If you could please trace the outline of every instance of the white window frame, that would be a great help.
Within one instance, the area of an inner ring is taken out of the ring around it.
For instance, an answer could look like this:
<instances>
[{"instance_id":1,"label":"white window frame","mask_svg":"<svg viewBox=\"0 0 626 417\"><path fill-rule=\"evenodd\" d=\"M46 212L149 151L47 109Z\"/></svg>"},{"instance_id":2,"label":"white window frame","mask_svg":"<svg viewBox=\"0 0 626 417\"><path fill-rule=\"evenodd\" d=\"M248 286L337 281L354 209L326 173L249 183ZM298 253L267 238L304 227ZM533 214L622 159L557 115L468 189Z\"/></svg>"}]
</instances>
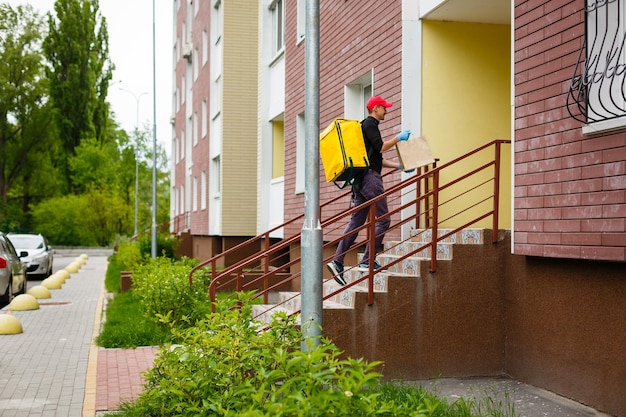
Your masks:
<instances>
[{"instance_id":1,"label":"white window frame","mask_svg":"<svg viewBox=\"0 0 626 417\"><path fill-rule=\"evenodd\" d=\"M200 188L201 186L200 195L200 209L202 210L206 210L207 208L207 179L206 170L202 170L201 175Z\"/></svg>"},{"instance_id":2,"label":"white window frame","mask_svg":"<svg viewBox=\"0 0 626 417\"><path fill-rule=\"evenodd\" d=\"M270 3L269 7L272 17L272 51L275 55L279 55L284 52L285 40L285 0L274 0Z\"/></svg>"},{"instance_id":3,"label":"white window frame","mask_svg":"<svg viewBox=\"0 0 626 417\"><path fill-rule=\"evenodd\" d=\"M351 82L345 85L344 90L344 118L361 120L368 116L366 104L369 99L374 93L374 86L373 82L374 78L373 68Z\"/></svg>"}]
</instances>

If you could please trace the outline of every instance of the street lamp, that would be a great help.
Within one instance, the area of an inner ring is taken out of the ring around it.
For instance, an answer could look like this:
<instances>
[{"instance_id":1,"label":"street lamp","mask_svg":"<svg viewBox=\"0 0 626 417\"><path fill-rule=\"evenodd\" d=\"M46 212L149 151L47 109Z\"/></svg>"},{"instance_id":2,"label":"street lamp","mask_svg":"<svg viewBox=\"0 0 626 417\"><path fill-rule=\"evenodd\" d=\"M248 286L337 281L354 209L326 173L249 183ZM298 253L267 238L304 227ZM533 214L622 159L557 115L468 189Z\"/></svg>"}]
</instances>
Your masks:
<instances>
[{"instance_id":1,"label":"street lamp","mask_svg":"<svg viewBox=\"0 0 626 417\"><path fill-rule=\"evenodd\" d=\"M139 106L140 100L142 96L148 94L148 92L142 92L141 94L137 95L131 91L123 88L119 88L119 90L124 91L130 94L135 98L136 102L136 114L135 133L136 137L135 150L136 167L135 174L135 200L134 223L134 236L137 236L138 232L138 200L139 184L138 173L139 175L138 166L139 166L137 148L137 141L139 133L138 129L139 121Z\"/></svg>"},{"instance_id":2,"label":"street lamp","mask_svg":"<svg viewBox=\"0 0 626 417\"><path fill-rule=\"evenodd\" d=\"M156 127L156 23L155 0L152 0L152 44L153 66L152 70L153 80L153 131L152 178L152 220L151 243L151 258L157 258L157 230L156 215L157 203L156 182L157 178L156 171L156 155L157 147L156 143L157 139L156 136L157 132Z\"/></svg>"}]
</instances>

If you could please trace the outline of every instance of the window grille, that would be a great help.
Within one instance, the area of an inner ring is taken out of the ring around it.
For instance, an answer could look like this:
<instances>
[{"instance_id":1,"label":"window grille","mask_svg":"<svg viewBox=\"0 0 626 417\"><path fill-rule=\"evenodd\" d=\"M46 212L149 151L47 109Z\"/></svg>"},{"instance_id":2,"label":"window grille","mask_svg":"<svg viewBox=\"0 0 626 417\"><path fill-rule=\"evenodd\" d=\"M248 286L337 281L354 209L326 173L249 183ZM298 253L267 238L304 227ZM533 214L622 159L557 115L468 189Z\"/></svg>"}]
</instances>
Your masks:
<instances>
[{"instance_id":1,"label":"window grille","mask_svg":"<svg viewBox=\"0 0 626 417\"><path fill-rule=\"evenodd\" d=\"M592 123L605 121L626 116L626 20L625 11L626 0L587 0L585 10L585 35L574 74L567 97L567 108L571 117L584 123Z\"/></svg>"}]
</instances>

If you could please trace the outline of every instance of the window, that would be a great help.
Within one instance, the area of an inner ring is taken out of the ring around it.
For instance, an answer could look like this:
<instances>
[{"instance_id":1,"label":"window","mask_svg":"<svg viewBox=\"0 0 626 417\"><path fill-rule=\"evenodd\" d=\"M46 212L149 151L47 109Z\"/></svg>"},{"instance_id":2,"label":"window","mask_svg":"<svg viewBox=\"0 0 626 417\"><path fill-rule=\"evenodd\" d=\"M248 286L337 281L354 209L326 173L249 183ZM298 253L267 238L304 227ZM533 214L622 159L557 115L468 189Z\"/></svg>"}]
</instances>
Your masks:
<instances>
[{"instance_id":1,"label":"window","mask_svg":"<svg viewBox=\"0 0 626 417\"><path fill-rule=\"evenodd\" d=\"M185 196L185 188L184 184L181 184L179 198L180 196L179 203L179 213L184 214L186 209L185 206L184 200Z\"/></svg>"},{"instance_id":2,"label":"window","mask_svg":"<svg viewBox=\"0 0 626 417\"><path fill-rule=\"evenodd\" d=\"M205 138L207 134L207 121L208 117L207 102L206 98L205 98L202 103L202 110L200 115L201 123L201 138Z\"/></svg>"},{"instance_id":3,"label":"window","mask_svg":"<svg viewBox=\"0 0 626 417\"><path fill-rule=\"evenodd\" d=\"M366 107L367 100L373 95L373 70L371 70L366 73L345 86L344 91L344 99L345 103L344 114L344 118L362 120L369 114Z\"/></svg>"},{"instance_id":4,"label":"window","mask_svg":"<svg viewBox=\"0 0 626 417\"><path fill-rule=\"evenodd\" d=\"M305 141L305 116L303 112L297 116L296 125L296 168L295 191L296 194L305 192L305 148L306 150Z\"/></svg>"},{"instance_id":5,"label":"window","mask_svg":"<svg viewBox=\"0 0 626 417\"><path fill-rule=\"evenodd\" d=\"M198 77L199 73L199 66L198 61L199 52L197 48L195 48L193 52L192 60L193 66L193 80L196 81Z\"/></svg>"},{"instance_id":6,"label":"window","mask_svg":"<svg viewBox=\"0 0 626 417\"><path fill-rule=\"evenodd\" d=\"M280 178L284 176L284 123L282 120L272 121L272 179Z\"/></svg>"},{"instance_id":7,"label":"window","mask_svg":"<svg viewBox=\"0 0 626 417\"><path fill-rule=\"evenodd\" d=\"M274 51L275 55L283 51L284 45L284 34L285 30L284 17L285 17L284 10L284 0L274 0L270 5L270 9L272 16L272 26Z\"/></svg>"},{"instance_id":8,"label":"window","mask_svg":"<svg viewBox=\"0 0 626 417\"><path fill-rule=\"evenodd\" d=\"M306 0L297 0L297 43L304 39L306 30Z\"/></svg>"},{"instance_id":9,"label":"window","mask_svg":"<svg viewBox=\"0 0 626 417\"><path fill-rule=\"evenodd\" d=\"M223 56L221 38L222 40L222 15L221 0L216 0L213 7L213 12L211 16L211 51L210 72L211 82L210 89L211 93L209 98L210 100L211 118L214 119L220 114L221 108L221 93L222 55Z\"/></svg>"},{"instance_id":10,"label":"window","mask_svg":"<svg viewBox=\"0 0 626 417\"><path fill-rule=\"evenodd\" d=\"M207 206L207 177L206 172L204 169L201 173L201 177L200 188L201 186L200 195L201 199L200 204L200 209L202 210L206 210Z\"/></svg>"},{"instance_id":11,"label":"window","mask_svg":"<svg viewBox=\"0 0 626 417\"><path fill-rule=\"evenodd\" d=\"M198 210L198 197L200 193L198 191L198 180L197 176L193 176L192 185L192 209L194 212Z\"/></svg>"},{"instance_id":12,"label":"window","mask_svg":"<svg viewBox=\"0 0 626 417\"><path fill-rule=\"evenodd\" d=\"M180 159L182 160L185 156L185 145L186 139L185 135L185 131L184 128L181 132L180 151Z\"/></svg>"},{"instance_id":13,"label":"window","mask_svg":"<svg viewBox=\"0 0 626 417\"><path fill-rule=\"evenodd\" d=\"M221 163L220 154L212 158L211 174L211 178L213 185L212 190L213 188L214 196L212 197L219 197L221 190L221 179L220 175L221 169Z\"/></svg>"},{"instance_id":14,"label":"window","mask_svg":"<svg viewBox=\"0 0 626 417\"><path fill-rule=\"evenodd\" d=\"M196 146L198 142L198 116L197 112L194 112L192 118L192 140L193 146Z\"/></svg>"},{"instance_id":15,"label":"window","mask_svg":"<svg viewBox=\"0 0 626 417\"><path fill-rule=\"evenodd\" d=\"M572 117L585 123L595 125L586 131L594 131L610 129L626 125L626 0L617 0L605 1L587 0L585 12L586 33L576 69L567 99L567 107Z\"/></svg>"},{"instance_id":16,"label":"window","mask_svg":"<svg viewBox=\"0 0 626 417\"><path fill-rule=\"evenodd\" d=\"M183 75L181 78L181 91L183 92L181 96L181 104L185 103L186 99L186 77Z\"/></svg>"},{"instance_id":17,"label":"window","mask_svg":"<svg viewBox=\"0 0 626 417\"><path fill-rule=\"evenodd\" d=\"M202 66L206 65L208 58L209 53L208 52L208 42L209 44L207 28L206 30L206 27L203 31L202 36Z\"/></svg>"},{"instance_id":18,"label":"window","mask_svg":"<svg viewBox=\"0 0 626 417\"><path fill-rule=\"evenodd\" d=\"M221 0L214 0L213 9L211 16L211 26L213 42L215 44L219 43L221 39L222 33L222 15Z\"/></svg>"}]
</instances>

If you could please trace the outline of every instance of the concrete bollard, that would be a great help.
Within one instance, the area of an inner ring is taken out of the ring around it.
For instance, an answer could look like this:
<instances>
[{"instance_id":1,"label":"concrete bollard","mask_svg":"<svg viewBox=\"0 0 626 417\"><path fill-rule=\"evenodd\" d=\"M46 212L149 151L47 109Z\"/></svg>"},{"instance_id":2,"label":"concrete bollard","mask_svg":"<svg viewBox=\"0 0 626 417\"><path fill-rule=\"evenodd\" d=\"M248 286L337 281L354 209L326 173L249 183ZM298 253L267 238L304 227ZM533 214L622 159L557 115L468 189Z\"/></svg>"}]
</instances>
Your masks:
<instances>
[{"instance_id":1,"label":"concrete bollard","mask_svg":"<svg viewBox=\"0 0 626 417\"><path fill-rule=\"evenodd\" d=\"M49 289L42 285L32 286L28 291L28 293L38 299L46 299L51 298L51 294L49 290Z\"/></svg>"},{"instance_id":2,"label":"concrete bollard","mask_svg":"<svg viewBox=\"0 0 626 417\"><path fill-rule=\"evenodd\" d=\"M36 298L32 295L28 294L20 294L12 300L9 305L9 309L13 311L17 311L36 310L40 308L39 303Z\"/></svg>"},{"instance_id":3,"label":"concrete bollard","mask_svg":"<svg viewBox=\"0 0 626 417\"><path fill-rule=\"evenodd\" d=\"M9 314L2 314L0 317L0 335L4 335L15 334L23 333L23 328L21 322L15 317Z\"/></svg>"}]
</instances>

